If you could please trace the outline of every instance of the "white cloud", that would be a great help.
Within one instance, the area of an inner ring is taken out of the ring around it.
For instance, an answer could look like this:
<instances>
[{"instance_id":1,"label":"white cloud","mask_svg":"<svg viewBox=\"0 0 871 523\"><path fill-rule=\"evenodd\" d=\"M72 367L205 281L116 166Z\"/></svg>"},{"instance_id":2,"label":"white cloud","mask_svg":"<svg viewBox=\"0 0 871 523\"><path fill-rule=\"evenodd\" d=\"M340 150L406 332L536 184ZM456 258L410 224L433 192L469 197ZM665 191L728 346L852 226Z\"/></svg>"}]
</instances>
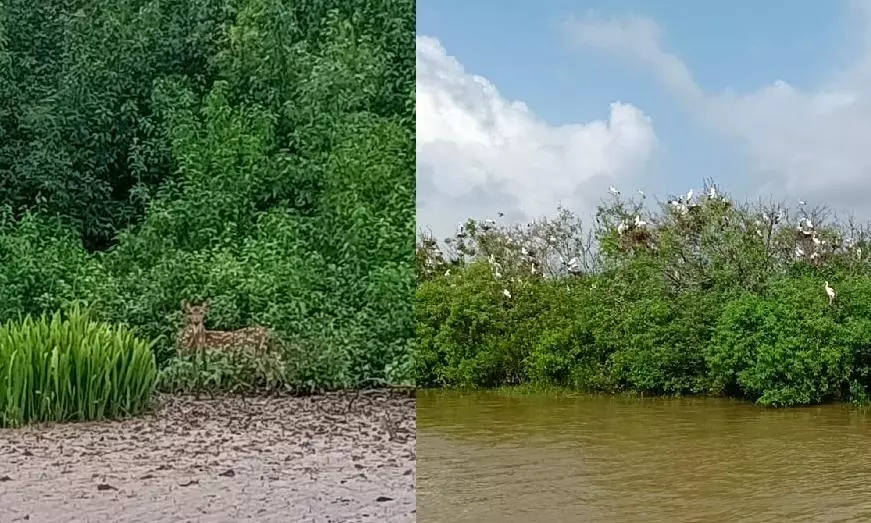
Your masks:
<instances>
[{"instance_id":1,"label":"white cloud","mask_svg":"<svg viewBox=\"0 0 871 523\"><path fill-rule=\"evenodd\" d=\"M610 183L626 183L641 173L655 146L656 140L650 119L632 105L617 102L611 104L609 120L552 127L539 118L522 102L506 100L490 82L469 72L434 38L418 35L416 58L418 228L430 228L440 237L450 234L459 222L471 217L480 218L492 217L501 210L509 221L520 221L554 213L560 201L583 213L589 210L603 196L602 191Z\"/></svg>"},{"instance_id":2,"label":"white cloud","mask_svg":"<svg viewBox=\"0 0 871 523\"><path fill-rule=\"evenodd\" d=\"M810 198L815 202L856 209L866 213L871 210L871 201L864 196L871 187L871 56L870 2L853 1L850 7L866 21L865 45L858 57L847 69L821 83L819 88L802 91L780 80L753 91L741 94L705 92L694 79L691 70L680 58L663 47L656 22L645 18L601 19L591 15L568 20L565 27L569 38L579 46L603 50L643 65L695 115L711 128L740 144L750 160L750 172L760 193Z\"/></svg>"}]
</instances>

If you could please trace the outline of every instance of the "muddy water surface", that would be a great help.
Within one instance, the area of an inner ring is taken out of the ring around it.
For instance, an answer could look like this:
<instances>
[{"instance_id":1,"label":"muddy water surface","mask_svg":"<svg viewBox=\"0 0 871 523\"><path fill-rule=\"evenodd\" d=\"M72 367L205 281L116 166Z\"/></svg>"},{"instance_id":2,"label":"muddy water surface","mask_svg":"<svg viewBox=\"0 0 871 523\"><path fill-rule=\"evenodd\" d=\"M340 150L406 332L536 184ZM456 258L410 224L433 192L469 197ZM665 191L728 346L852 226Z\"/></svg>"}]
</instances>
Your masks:
<instances>
[{"instance_id":1,"label":"muddy water surface","mask_svg":"<svg viewBox=\"0 0 871 523\"><path fill-rule=\"evenodd\" d=\"M508 397L494 393L468 394L418 391L418 521L423 523L594 522L871 522L871 416L841 405L789 410L770 410L742 403L711 399L643 400L596 397L559 398L554 396Z\"/></svg>"},{"instance_id":2,"label":"muddy water surface","mask_svg":"<svg viewBox=\"0 0 871 523\"><path fill-rule=\"evenodd\" d=\"M357 395L339 394L302 398L166 398L164 406L151 415L119 422L71 424L0 431L0 522L224 522L252 521L265 522L411 522L415 521L415 399L407 394L372 392Z\"/></svg>"}]
</instances>

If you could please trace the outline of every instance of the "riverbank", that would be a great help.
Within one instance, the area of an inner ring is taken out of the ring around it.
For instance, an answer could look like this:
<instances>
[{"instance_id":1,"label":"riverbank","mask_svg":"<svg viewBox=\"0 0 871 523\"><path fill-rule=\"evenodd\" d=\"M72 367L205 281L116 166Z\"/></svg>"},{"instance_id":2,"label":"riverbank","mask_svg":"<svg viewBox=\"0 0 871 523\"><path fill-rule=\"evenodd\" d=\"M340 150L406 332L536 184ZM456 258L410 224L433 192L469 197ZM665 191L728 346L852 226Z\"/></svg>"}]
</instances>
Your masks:
<instances>
[{"instance_id":1,"label":"riverbank","mask_svg":"<svg viewBox=\"0 0 871 523\"><path fill-rule=\"evenodd\" d=\"M761 404L748 399L702 393L694 394L659 395L641 392L624 391L611 393L583 391L556 385L520 384L509 386L503 386L491 388L468 388L456 387L434 388L421 388L417 389L418 394L426 394L432 397L436 397L440 394L447 396L453 396L459 394L472 395L477 393L506 398L529 398L542 397L552 399L606 399L635 400L713 400L740 405L757 406L761 408L772 409L783 408L792 409L811 408L823 405L844 405L862 412L871 412L871 402L865 401L841 402L830 402L812 405L794 405L786 407Z\"/></svg>"},{"instance_id":2,"label":"riverbank","mask_svg":"<svg viewBox=\"0 0 871 523\"><path fill-rule=\"evenodd\" d=\"M393 391L360 391L304 397L251 397L227 396L199 399L189 396L160 396L160 407L145 416L118 421L46 425L0 430L0 445L6 453L0 473L0 521L69 522L72 513L96 521L138 522L200 520L219 521L302 521L360 521L411 522L415 520L415 399L410 393Z\"/></svg>"}]
</instances>

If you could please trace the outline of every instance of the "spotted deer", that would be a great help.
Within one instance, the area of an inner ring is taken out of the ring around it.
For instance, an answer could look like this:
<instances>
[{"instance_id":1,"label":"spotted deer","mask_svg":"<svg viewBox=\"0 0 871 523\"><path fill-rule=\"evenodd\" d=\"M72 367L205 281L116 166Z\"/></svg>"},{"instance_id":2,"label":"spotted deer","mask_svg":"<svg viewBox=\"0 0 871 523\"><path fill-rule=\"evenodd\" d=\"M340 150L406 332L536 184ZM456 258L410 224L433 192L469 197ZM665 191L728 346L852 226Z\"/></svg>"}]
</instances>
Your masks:
<instances>
[{"instance_id":1,"label":"spotted deer","mask_svg":"<svg viewBox=\"0 0 871 523\"><path fill-rule=\"evenodd\" d=\"M197 305L191 305L186 302L182 302L182 307L186 315L186 323L180 337L181 344L180 348L182 353L192 354L211 352L243 353L250 356L266 356L272 347L272 332L267 328L260 326L248 327L232 331L207 330L204 323L205 317L209 310L208 302Z\"/></svg>"}]
</instances>

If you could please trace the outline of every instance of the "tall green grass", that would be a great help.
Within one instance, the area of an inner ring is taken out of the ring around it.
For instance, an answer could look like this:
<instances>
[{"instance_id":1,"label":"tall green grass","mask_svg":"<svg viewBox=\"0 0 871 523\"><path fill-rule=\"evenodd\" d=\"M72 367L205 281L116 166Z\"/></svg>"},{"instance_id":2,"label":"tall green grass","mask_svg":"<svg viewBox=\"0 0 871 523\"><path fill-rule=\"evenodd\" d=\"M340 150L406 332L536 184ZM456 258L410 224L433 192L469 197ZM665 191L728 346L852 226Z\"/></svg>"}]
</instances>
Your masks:
<instances>
[{"instance_id":1,"label":"tall green grass","mask_svg":"<svg viewBox=\"0 0 871 523\"><path fill-rule=\"evenodd\" d=\"M63 317L59 312L51 316L43 315L37 318L27 316L21 321L7 323L0 327L0 427L13 427L28 423L99 420L137 414L147 408L154 390L157 376L156 362L149 343L137 338L127 327L92 321L77 307Z\"/></svg>"}]
</instances>

